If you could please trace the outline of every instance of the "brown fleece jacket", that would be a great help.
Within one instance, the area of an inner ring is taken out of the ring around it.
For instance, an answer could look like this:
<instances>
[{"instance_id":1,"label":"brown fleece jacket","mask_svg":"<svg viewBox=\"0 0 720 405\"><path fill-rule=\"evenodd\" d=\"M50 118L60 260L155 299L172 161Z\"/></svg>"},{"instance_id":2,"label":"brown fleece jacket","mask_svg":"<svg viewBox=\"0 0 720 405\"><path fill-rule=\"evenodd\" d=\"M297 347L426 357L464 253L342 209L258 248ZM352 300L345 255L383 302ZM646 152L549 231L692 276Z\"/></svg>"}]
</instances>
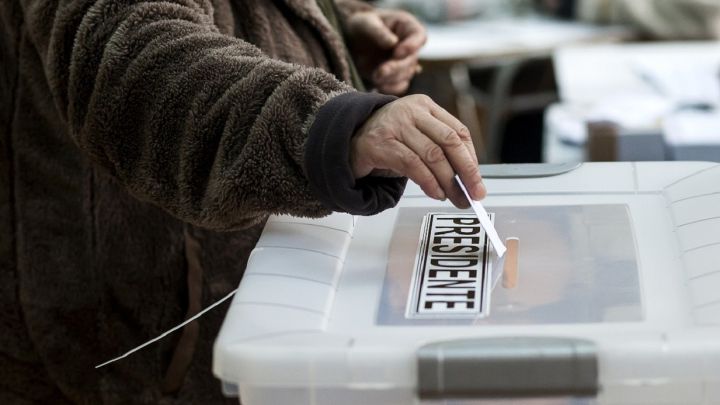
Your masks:
<instances>
[{"instance_id":1,"label":"brown fleece jacket","mask_svg":"<svg viewBox=\"0 0 720 405\"><path fill-rule=\"evenodd\" d=\"M339 10L324 0L270 0L3 0L0 4L0 317L0 403L81 403L90 404L223 403L218 382L211 376L211 345L225 312L223 307L167 339L107 368L95 370L96 365L168 329L235 288L266 217L273 212L317 217L333 210L370 214L395 204L402 190L402 181L370 179L354 182L347 164L349 137L371 112L392 98L353 91L349 84L353 71L340 36L328 22L341 20L364 6L349 0L338 1Z\"/></svg>"}]
</instances>

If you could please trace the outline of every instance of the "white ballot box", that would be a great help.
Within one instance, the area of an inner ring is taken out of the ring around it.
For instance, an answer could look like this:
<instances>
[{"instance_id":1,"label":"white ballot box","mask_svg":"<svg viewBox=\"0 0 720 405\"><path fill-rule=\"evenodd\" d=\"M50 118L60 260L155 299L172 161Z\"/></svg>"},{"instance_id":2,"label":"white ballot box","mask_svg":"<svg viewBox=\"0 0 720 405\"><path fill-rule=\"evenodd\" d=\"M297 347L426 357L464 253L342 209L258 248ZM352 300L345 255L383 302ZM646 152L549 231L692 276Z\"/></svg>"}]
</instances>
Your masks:
<instances>
[{"instance_id":1,"label":"white ballot box","mask_svg":"<svg viewBox=\"0 0 720 405\"><path fill-rule=\"evenodd\" d=\"M481 167L483 173L500 177L485 179L489 194L484 203L502 239L519 238L518 265L512 270L494 253L472 213L426 197L411 183L398 206L370 218L336 214L319 220L272 216L251 258L214 348L214 370L227 395L238 396L243 405L322 404L392 405L415 404L720 404L720 166L712 163L665 162L661 163L591 163L561 174L541 173L547 167L534 165Z\"/></svg>"}]
</instances>

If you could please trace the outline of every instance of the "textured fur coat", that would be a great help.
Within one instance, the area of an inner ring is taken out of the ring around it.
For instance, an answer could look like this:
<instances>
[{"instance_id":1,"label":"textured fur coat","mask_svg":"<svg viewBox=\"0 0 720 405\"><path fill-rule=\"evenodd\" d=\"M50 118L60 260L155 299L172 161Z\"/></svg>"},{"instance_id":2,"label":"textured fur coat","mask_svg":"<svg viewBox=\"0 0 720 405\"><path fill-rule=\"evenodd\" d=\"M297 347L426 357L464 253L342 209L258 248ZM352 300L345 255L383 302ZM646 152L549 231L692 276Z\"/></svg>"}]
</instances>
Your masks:
<instances>
[{"instance_id":1,"label":"textured fur coat","mask_svg":"<svg viewBox=\"0 0 720 405\"><path fill-rule=\"evenodd\" d=\"M301 0L7 0L0 2L0 331L0 404L223 403L218 382L211 375L211 346L225 312L225 306L168 338L106 368L95 370L94 366L166 330L236 288L248 256L269 213L321 216L335 210L353 211L347 200L361 196L360 213L372 213L392 205L402 191L399 183L354 183L346 166L348 135L378 106L390 101L380 96L355 92L350 85L353 72L341 36L331 24L366 6L359 3ZM332 127L316 118L319 113L336 120ZM336 193L342 185L354 192L343 197ZM349 110L347 118L337 122L337 111ZM316 148L305 147L311 137Z\"/></svg>"}]
</instances>

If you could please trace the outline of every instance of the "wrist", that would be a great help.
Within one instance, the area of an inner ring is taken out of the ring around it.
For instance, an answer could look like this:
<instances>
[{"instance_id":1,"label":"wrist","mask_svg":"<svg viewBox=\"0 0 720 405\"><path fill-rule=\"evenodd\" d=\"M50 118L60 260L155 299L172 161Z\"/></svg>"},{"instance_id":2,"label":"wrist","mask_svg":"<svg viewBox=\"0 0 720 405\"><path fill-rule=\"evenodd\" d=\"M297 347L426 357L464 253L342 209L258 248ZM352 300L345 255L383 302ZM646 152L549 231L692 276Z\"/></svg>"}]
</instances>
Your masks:
<instances>
[{"instance_id":1,"label":"wrist","mask_svg":"<svg viewBox=\"0 0 720 405\"><path fill-rule=\"evenodd\" d=\"M395 97L371 93L351 92L333 98L320 108L308 133L305 149L304 163L309 185L318 200L329 209L359 215L371 215L395 205L401 196L405 183L405 179L391 179L368 177L362 176L366 164L361 161L362 153L355 157L351 157L351 143L361 141L355 136L358 130L376 110L388 103L394 101Z\"/></svg>"}]
</instances>

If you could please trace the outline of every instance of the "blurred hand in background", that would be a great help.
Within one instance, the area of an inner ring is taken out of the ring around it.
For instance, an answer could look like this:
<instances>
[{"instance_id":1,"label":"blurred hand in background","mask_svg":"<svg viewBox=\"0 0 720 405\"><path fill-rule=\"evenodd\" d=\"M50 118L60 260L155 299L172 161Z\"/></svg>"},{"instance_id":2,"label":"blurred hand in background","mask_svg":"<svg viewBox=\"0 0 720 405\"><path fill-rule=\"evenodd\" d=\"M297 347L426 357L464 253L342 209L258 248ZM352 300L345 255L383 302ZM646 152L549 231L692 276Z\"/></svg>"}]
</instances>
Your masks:
<instances>
[{"instance_id":1,"label":"blurred hand in background","mask_svg":"<svg viewBox=\"0 0 720 405\"><path fill-rule=\"evenodd\" d=\"M396 95L401 95L406 92L414 75L419 72L418 55L420 49L425 43L427 39L426 31L422 24L410 13L399 10L389 10L379 9L355 14L349 19L346 27L350 49L355 58L356 63L363 79L371 84L381 93Z\"/></svg>"}]
</instances>

